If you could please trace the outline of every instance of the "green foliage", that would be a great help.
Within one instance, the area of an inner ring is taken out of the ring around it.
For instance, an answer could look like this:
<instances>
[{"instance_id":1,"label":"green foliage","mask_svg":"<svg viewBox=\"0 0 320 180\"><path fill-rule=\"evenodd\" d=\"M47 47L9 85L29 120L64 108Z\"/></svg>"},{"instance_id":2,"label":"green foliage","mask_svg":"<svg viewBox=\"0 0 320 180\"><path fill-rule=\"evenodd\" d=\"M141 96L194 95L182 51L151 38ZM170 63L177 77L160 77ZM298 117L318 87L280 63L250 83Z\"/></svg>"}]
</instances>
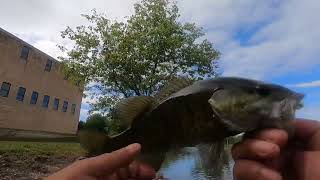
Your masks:
<instances>
[{"instance_id":1,"label":"green foliage","mask_svg":"<svg viewBox=\"0 0 320 180\"><path fill-rule=\"evenodd\" d=\"M105 130L106 130L108 135L111 136L117 135L118 134L122 132L128 128L128 127L123 125L123 124L118 121L114 120L110 118L108 118L106 122L106 126Z\"/></svg>"},{"instance_id":2,"label":"green foliage","mask_svg":"<svg viewBox=\"0 0 320 180\"><path fill-rule=\"evenodd\" d=\"M80 130L84 128L85 122L81 121L79 121L78 126L78 130Z\"/></svg>"},{"instance_id":3,"label":"green foliage","mask_svg":"<svg viewBox=\"0 0 320 180\"><path fill-rule=\"evenodd\" d=\"M101 132L105 132L106 122L105 124L106 119L107 118L99 114L94 114L88 117L86 122L83 126L83 129L88 130L92 130Z\"/></svg>"},{"instance_id":4,"label":"green foliage","mask_svg":"<svg viewBox=\"0 0 320 180\"><path fill-rule=\"evenodd\" d=\"M112 119L108 116L104 116L100 114L93 114L88 117L86 122L84 123L83 124L81 130L90 130L98 132L104 132L102 133L109 135L107 136L112 136L121 133L126 129L129 128L123 125L119 122Z\"/></svg>"},{"instance_id":5,"label":"green foliage","mask_svg":"<svg viewBox=\"0 0 320 180\"><path fill-rule=\"evenodd\" d=\"M203 38L204 34L201 28L197 27L194 23L184 23L178 22L179 12L176 3L165 0L142 0L141 2L134 5L134 14L127 18L126 22L120 22L108 19L105 14L100 14L95 11L90 15L82 15L87 19L90 24L86 26L79 26L74 29L68 27L61 35L74 43L73 49L60 48L67 53L67 57L61 58L68 67L66 72L70 78L85 84L94 82L95 88L99 90L100 95L97 103L93 104L93 110L96 110L108 112L112 106L122 97L127 97L135 95L153 95L170 77L183 74L193 79L199 79L216 76L218 53L213 47L212 43Z\"/></svg>"},{"instance_id":6,"label":"green foliage","mask_svg":"<svg viewBox=\"0 0 320 180\"><path fill-rule=\"evenodd\" d=\"M84 124L82 130L78 131L78 135L81 146L85 149L86 149L87 153L91 156L100 154L104 152L104 143L109 140L110 136L116 135L120 133L126 129L128 127L123 127L119 122L112 119L107 116L104 116L100 114L94 114L90 116L89 116Z\"/></svg>"}]
</instances>

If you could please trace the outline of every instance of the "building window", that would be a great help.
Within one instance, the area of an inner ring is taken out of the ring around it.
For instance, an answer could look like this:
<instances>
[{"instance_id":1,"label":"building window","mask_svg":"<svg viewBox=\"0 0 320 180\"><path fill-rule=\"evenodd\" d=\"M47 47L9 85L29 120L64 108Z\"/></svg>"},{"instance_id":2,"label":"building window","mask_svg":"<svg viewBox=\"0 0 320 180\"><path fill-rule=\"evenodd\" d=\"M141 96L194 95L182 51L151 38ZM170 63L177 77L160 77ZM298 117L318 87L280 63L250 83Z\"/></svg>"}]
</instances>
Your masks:
<instances>
[{"instance_id":1,"label":"building window","mask_svg":"<svg viewBox=\"0 0 320 180\"><path fill-rule=\"evenodd\" d=\"M37 102L38 96L38 92L34 91L33 92L31 98L30 104L36 104Z\"/></svg>"},{"instance_id":2,"label":"building window","mask_svg":"<svg viewBox=\"0 0 320 180\"><path fill-rule=\"evenodd\" d=\"M23 101L24 99L25 94L26 90L24 87L19 87L18 92L16 98L17 101Z\"/></svg>"},{"instance_id":3,"label":"building window","mask_svg":"<svg viewBox=\"0 0 320 180\"><path fill-rule=\"evenodd\" d=\"M4 97L8 97L10 90L11 84L6 82L3 82L1 86L0 95L0 96Z\"/></svg>"},{"instance_id":4,"label":"building window","mask_svg":"<svg viewBox=\"0 0 320 180\"><path fill-rule=\"evenodd\" d=\"M43 102L42 103L42 107L43 107L47 108L50 100L50 96L46 95L44 95Z\"/></svg>"},{"instance_id":5,"label":"building window","mask_svg":"<svg viewBox=\"0 0 320 180\"><path fill-rule=\"evenodd\" d=\"M45 67L45 71L46 71L50 72L52 67L52 60L48 59Z\"/></svg>"},{"instance_id":6,"label":"building window","mask_svg":"<svg viewBox=\"0 0 320 180\"><path fill-rule=\"evenodd\" d=\"M66 101L64 101L62 109L63 112L67 112L68 104L68 102Z\"/></svg>"},{"instance_id":7,"label":"building window","mask_svg":"<svg viewBox=\"0 0 320 180\"><path fill-rule=\"evenodd\" d=\"M24 60L27 60L28 58L30 49L26 46L23 46L21 52L20 58Z\"/></svg>"},{"instance_id":8,"label":"building window","mask_svg":"<svg viewBox=\"0 0 320 180\"><path fill-rule=\"evenodd\" d=\"M76 109L76 104L72 104L71 111L72 114L74 114Z\"/></svg>"},{"instance_id":9,"label":"building window","mask_svg":"<svg viewBox=\"0 0 320 180\"><path fill-rule=\"evenodd\" d=\"M54 110L58 110L59 104L59 99L57 98L54 99L53 108Z\"/></svg>"}]
</instances>

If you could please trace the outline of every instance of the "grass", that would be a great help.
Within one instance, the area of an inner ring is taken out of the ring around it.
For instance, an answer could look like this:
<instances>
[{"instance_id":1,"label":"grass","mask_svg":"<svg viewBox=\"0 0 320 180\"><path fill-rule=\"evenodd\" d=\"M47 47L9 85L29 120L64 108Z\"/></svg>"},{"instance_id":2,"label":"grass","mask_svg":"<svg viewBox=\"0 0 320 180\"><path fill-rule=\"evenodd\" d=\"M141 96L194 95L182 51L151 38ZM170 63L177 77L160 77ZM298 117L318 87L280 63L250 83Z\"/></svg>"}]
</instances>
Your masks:
<instances>
[{"instance_id":1,"label":"grass","mask_svg":"<svg viewBox=\"0 0 320 180\"><path fill-rule=\"evenodd\" d=\"M79 143L67 142L31 142L11 141L0 141L0 155L3 154L9 154L19 156L26 156L24 155L31 156L37 155L52 156L80 156L85 154L85 150L81 148L80 144Z\"/></svg>"}]
</instances>

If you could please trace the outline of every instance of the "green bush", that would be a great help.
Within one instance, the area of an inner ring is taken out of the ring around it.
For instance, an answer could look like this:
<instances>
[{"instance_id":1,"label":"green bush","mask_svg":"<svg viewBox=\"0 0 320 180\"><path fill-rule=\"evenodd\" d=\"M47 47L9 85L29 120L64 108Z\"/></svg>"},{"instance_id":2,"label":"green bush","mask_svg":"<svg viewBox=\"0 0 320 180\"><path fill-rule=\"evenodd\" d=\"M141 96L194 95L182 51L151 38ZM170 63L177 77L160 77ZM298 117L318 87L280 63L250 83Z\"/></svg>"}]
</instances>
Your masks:
<instances>
[{"instance_id":1,"label":"green bush","mask_svg":"<svg viewBox=\"0 0 320 180\"><path fill-rule=\"evenodd\" d=\"M92 130L100 132L105 132L106 122L105 124L106 120L106 117L101 115L102 114L94 114L90 116L89 116L86 121L83 125L83 129L88 130Z\"/></svg>"}]
</instances>

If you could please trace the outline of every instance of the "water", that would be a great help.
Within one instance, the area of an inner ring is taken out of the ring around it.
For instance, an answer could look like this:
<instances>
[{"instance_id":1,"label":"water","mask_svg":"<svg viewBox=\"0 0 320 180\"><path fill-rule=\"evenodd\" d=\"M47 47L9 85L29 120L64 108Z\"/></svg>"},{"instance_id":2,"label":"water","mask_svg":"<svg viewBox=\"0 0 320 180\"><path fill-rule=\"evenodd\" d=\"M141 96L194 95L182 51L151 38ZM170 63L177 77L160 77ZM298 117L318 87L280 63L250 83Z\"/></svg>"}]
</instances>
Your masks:
<instances>
[{"instance_id":1,"label":"water","mask_svg":"<svg viewBox=\"0 0 320 180\"><path fill-rule=\"evenodd\" d=\"M212 151L205 147L199 148L184 148L186 149L170 152L168 153L165 161L160 171L162 175L170 180L174 179L193 180L233 180L232 171L233 165L234 163L229 153L229 150L224 151L224 153L220 156L218 160L220 164L216 163L216 160L211 160L217 157L212 157Z\"/></svg>"}]
</instances>

